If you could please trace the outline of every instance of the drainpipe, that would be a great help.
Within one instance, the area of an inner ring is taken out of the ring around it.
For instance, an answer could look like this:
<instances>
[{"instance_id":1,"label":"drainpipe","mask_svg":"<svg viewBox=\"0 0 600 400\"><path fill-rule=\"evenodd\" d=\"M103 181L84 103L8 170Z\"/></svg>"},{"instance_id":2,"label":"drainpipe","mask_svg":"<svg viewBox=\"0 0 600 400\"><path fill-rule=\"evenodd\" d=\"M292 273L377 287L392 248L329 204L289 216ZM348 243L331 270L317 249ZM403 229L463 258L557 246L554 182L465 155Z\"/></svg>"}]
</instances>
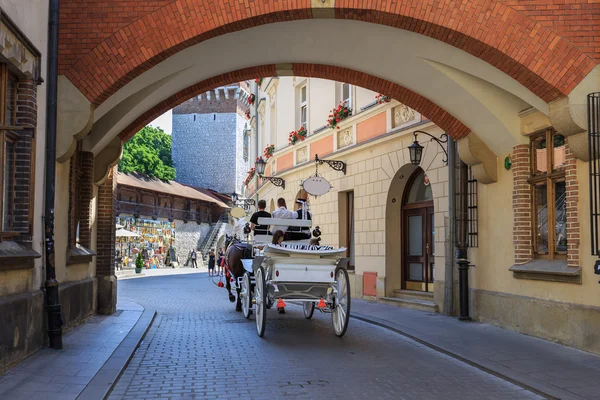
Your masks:
<instances>
[{"instance_id":1,"label":"drainpipe","mask_svg":"<svg viewBox=\"0 0 600 400\"><path fill-rule=\"evenodd\" d=\"M49 343L52 349L62 349L62 326L61 305L59 299L59 290L55 267L54 217L56 155L57 105L58 54L59 0L50 0L49 7L48 52L47 87L46 143L45 188L45 211L44 215L45 229L45 261L46 277L45 288Z\"/></svg>"},{"instance_id":2,"label":"drainpipe","mask_svg":"<svg viewBox=\"0 0 600 400\"><path fill-rule=\"evenodd\" d=\"M259 127L260 125L258 109L259 101L259 84L255 82L255 101L254 105L256 122L255 137L255 150L256 158L260 157L259 156ZM260 178L258 175L256 180L255 201L257 205L259 198L258 194L259 186L259 182Z\"/></svg>"},{"instance_id":3,"label":"drainpipe","mask_svg":"<svg viewBox=\"0 0 600 400\"><path fill-rule=\"evenodd\" d=\"M456 261L458 265L459 279L459 320L470 320L469 311L469 291L468 272L469 268L468 251L468 228L467 230L468 217L467 213L468 201L467 195L468 191L468 167L464 162L460 161L459 176L460 194L458 207L459 209L459 224L457 245L456 252Z\"/></svg>"},{"instance_id":4,"label":"drainpipe","mask_svg":"<svg viewBox=\"0 0 600 400\"><path fill-rule=\"evenodd\" d=\"M449 191L448 195L449 211L448 238L448 248L446 252L445 275L444 309L446 314L452 315L454 306L453 302L454 298L454 291L453 287L454 279L453 275L455 259L454 257L456 222L456 171L455 167L456 161L455 143L452 137L449 136L447 145L448 153L449 183Z\"/></svg>"}]
</instances>

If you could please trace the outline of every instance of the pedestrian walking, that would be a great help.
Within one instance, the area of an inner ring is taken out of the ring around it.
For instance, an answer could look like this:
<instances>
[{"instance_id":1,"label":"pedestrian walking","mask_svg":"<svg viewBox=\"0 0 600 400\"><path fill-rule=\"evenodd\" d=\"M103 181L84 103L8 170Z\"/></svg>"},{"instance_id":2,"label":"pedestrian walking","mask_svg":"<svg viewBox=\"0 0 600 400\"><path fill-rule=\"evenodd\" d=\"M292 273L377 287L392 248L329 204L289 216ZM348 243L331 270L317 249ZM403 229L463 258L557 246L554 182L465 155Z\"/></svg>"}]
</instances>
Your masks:
<instances>
[{"instance_id":1,"label":"pedestrian walking","mask_svg":"<svg viewBox=\"0 0 600 400\"><path fill-rule=\"evenodd\" d=\"M214 249L211 249L209 253L209 259L208 263L209 277L212 276L214 276L215 264L215 254Z\"/></svg>"},{"instance_id":2,"label":"pedestrian walking","mask_svg":"<svg viewBox=\"0 0 600 400\"><path fill-rule=\"evenodd\" d=\"M192 250L191 257L191 264L192 268L198 268L197 263L197 254L195 250Z\"/></svg>"},{"instance_id":3,"label":"pedestrian walking","mask_svg":"<svg viewBox=\"0 0 600 400\"><path fill-rule=\"evenodd\" d=\"M223 248L219 248L218 256L219 255L217 266L217 271L219 276L222 276L224 272L224 268L225 254Z\"/></svg>"}]
</instances>

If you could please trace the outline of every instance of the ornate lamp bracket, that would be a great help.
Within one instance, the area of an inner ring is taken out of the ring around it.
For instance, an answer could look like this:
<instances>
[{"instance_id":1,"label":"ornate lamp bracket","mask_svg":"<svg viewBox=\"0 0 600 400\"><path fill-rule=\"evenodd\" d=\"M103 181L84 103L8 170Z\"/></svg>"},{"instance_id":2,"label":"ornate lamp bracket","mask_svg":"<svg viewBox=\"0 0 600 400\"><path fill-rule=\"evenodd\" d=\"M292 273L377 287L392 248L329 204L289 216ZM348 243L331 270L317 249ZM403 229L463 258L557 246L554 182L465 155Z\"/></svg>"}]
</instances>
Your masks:
<instances>
[{"instance_id":1,"label":"ornate lamp bracket","mask_svg":"<svg viewBox=\"0 0 600 400\"><path fill-rule=\"evenodd\" d=\"M341 161L331 160L325 160L319 159L318 154L315 154L315 162L317 165L317 172L318 170L318 165L326 164L330 166L334 170L343 172L346 176L346 172L347 164Z\"/></svg>"},{"instance_id":2,"label":"ornate lamp bracket","mask_svg":"<svg viewBox=\"0 0 600 400\"><path fill-rule=\"evenodd\" d=\"M413 132L414 138L414 143L418 144L418 142L417 137L419 133L424 134L430 137L430 141L435 141L442 149L444 153L444 158L442 162L447 165L448 163L448 153L446 148L443 144L447 143L448 141L448 136L445 132L438 138L426 132L417 130L417 131ZM420 164L420 159L419 162Z\"/></svg>"},{"instance_id":3,"label":"ornate lamp bracket","mask_svg":"<svg viewBox=\"0 0 600 400\"><path fill-rule=\"evenodd\" d=\"M274 186L281 187L285 190L285 180L281 179L283 178L276 177L260 176L262 179L270 181Z\"/></svg>"}]
</instances>

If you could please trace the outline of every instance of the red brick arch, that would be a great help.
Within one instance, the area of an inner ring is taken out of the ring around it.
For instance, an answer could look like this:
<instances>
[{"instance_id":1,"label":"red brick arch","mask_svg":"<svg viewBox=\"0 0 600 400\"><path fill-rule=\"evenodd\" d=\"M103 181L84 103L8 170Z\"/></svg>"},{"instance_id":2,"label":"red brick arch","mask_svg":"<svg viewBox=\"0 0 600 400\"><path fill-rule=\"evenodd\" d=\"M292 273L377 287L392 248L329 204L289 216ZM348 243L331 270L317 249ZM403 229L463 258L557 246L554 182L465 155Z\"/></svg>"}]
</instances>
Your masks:
<instances>
[{"instance_id":1,"label":"red brick arch","mask_svg":"<svg viewBox=\"0 0 600 400\"><path fill-rule=\"evenodd\" d=\"M434 103L412 91L399 85L371 75L345 68L312 64L293 64L294 75L342 81L369 89L389 96L414 109L427 117L443 129L456 140L464 137L471 131L465 125ZM226 73L198 83L183 90L156 105L140 116L133 122L119 135L123 141L127 141L141 129L159 116L178 105L191 98L215 88L258 77L267 77L276 75L275 65L264 66L248 68Z\"/></svg>"},{"instance_id":2,"label":"red brick arch","mask_svg":"<svg viewBox=\"0 0 600 400\"><path fill-rule=\"evenodd\" d=\"M265 24L312 18L311 0L278 1L272 0L215 2L211 0L148 0L148 13L144 14L129 1L112 0L108 15L119 15L119 7L131 9L130 23L119 22L110 36L106 36L107 26L111 26L112 18L107 17L95 26L86 19L80 24L73 22L61 31L61 70L85 95L92 103L98 105L134 78L177 52L208 39L232 32ZM570 40L557 34L531 17L496 0L397 0L335 0L335 18L356 20L385 25L425 35L461 49L485 61L514 78L545 101L549 102L568 94L597 63L573 44ZM89 0L87 13L73 0L66 0L66 7L71 7L70 17L94 15L93 7L103 3L106 8L106 0ZM90 50L83 50L87 44L96 41L99 35L105 38Z\"/></svg>"}]
</instances>

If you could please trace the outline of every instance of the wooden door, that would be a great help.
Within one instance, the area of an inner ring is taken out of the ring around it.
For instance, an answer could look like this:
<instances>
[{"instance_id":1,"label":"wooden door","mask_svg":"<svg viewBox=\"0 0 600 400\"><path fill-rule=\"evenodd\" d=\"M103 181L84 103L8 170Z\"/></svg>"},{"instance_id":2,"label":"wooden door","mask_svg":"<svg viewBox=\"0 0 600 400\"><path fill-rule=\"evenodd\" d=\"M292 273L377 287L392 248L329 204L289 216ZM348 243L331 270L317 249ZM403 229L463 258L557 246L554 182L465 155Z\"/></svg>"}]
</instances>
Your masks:
<instances>
[{"instance_id":1,"label":"wooden door","mask_svg":"<svg viewBox=\"0 0 600 400\"><path fill-rule=\"evenodd\" d=\"M426 202L406 205L404 211L403 235L404 239L403 285L403 289L433 292L434 249L434 230L433 209L431 202Z\"/></svg>"}]
</instances>

